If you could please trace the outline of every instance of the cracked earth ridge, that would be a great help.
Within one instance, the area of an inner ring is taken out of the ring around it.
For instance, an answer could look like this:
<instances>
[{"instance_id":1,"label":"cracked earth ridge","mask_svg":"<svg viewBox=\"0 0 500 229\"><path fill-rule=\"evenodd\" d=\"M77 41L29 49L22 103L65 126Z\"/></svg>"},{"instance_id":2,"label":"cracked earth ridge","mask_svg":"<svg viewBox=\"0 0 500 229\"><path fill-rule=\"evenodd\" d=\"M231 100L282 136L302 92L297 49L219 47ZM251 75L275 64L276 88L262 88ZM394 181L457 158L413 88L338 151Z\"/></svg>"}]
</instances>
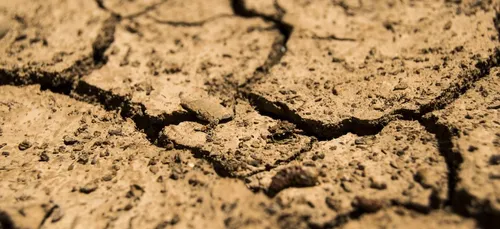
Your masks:
<instances>
[{"instance_id":1,"label":"cracked earth ridge","mask_svg":"<svg viewBox=\"0 0 500 229\"><path fill-rule=\"evenodd\" d=\"M490 22L477 30L489 31L482 35L485 39L486 47L480 47L481 53L477 53L476 60L466 63L458 58L451 58L460 63L450 64L444 47L433 47L433 44L426 45L402 57L390 57L392 50L388 50L386 54L376 50L371 43L380 42L389 44L393 41L381 41L377 39L366 41L370 35L359 34L360 38L356 47L356 55L363 53L362 49L366 50L367 56L355 56L350 54L343 59L335 56L335 52L351 52L349 43L350 39L339 39L337 34L328 34L328 30L297 23L292 38L297 44L292 43L298 51L288 50L285 60L270 73L267 82L261 82L247 91L247 95L261 111L295 123L311 134L323 139L338 137L348 132L360 134L374 134L390 121L396 119L400 116L404 119L416 119L433 110L442 108L467 90L477 80L487 75L490 68L498 65L498 52L495 41L498 35ZM450 76L443 77L443 82L436 82L440 86L429 85L427 89L417 86L411 87L411 78L405 78L409 73L399 69L395 65L412 65L418 63L411 70L424 78L435 74L444 68L456 75L457 79L449 80ZM318 36L333 37L333 42L324 43L334 46L342 45L335 50L330 50L326 47L329 58L315 59L312 55L313 61L304 62L309 59L298 56L313 53L302 49L323 45L314 41ZM290 13L289 21L295 20L304 14L303 18L316 23L327 23L326 19L310 16L306 10L284 14L286 20ZM337 33L361 33L348 27L354 22L347 13L344 18L339 16L338 23L346 24L344 30ZM469 44L460 41L450 43L448 52L455 55ZM324 70L325 61L337 63L340 69L334 68L332 73L315 73ZM319 15L337 15L346 7L341 4L326 11ZM380 79L374 74L362 76L369 73L365 69L371 70L381 76L394 75L390 81L376 82ZM433 52L442 59L440 61L423 65L419 63L434 62L422 54ZM332 114L328 106L341 103L344 109ZM378 9L372 5L355 8L359 13ZM414 104L405 92L412 89L421 96L414 98ZM381 21L388 28L380 28L388 33L394 33L389 21ZM409 22L400 26L402 31L411 29L413 25ZM444 30L440 27L426 26L427 31L432 34L432 30ZM486 20L494 20L494 11L490 10ZM348 89L352 85L362 87L365 91ZM297 2L296 5L316 7L317 5ZM346 75L345 80L340 77L323 77L337 74ZM283 86L282 79L294 82L288 86ZM454 7L444 4L443 8L451 11ZM392 65L386 70L387 66L376 64L388 62ZM401 95L390 96L384 95L384 89L389 93ZM330 2L320 1L325 9ZM295 74L291 76L286 74L296 68ZM407 41L403 39L400 45L404 47ZM310 76L302 77L308 69ZM317 110L313 112L309 111L307 106ZM359 107L372 107L365 111ZM359 76L350 77L353 71ZM310 94L302 94L298 91L306 91ZM348 115L356 112L360 111L359 115ZM279 91L279 93L269 94L268 90L274 92ZM369 66L370 62L375 62L374 67ZM379 91L371 93L372 87ZM381 6L380 12L387 9ZM376 29L377 34L384 32ZM389 19L392 12L387 13ZM437 48L440 51L430 51ZM289 40L288 45L289 49L291 45ZM452 31L452 35L458 32ZM357 101L362 100L371 103Z\"/></svg>"},{"instance_id":2,"label":"cracked earth ridge","mask_svg":"<svg viewBox=\"0 0 500 229\"><path fill-rule=\"evenodd\" d=\"M470 72L466 72L463 80L456 83L443 91L438 98L430 103L424 105L416 112L412 110L408 111L404 110L396 112L389 116L396 116L396 118L391 117L384 121L378 120L375 124L369 122L367 125L368 129L373 129L366 132L362 131L358 132L355 130L363 129L363 125L352 127L353 130L347 130L349 131L342 130L339 136L343 136L346 132L351 132L362 135L376 135L381 132L381 130L392 123L395 119L415 119L420 120L422 119L422 115L430 112L434 110L439 110L473 87L474 83L481 78L489 75L490 69L496 66L498 62L498 54L494 53L488 58L478 61L475 65L476 68ZM153 124L165 125L164 120L171 119L168 116L161 121L152 122L155 118L142 114L147 112L147 108L141 103L133 103L122 97L112 94L108 94L103 96L99 94L110 93L105 90L97 90L86 94L81 91L75 90L72 95L81 99L90 100L93 98L96 100L100 99L103 104L109 108L122 108L122 114L126 117L134 117L134 120L139 128L154 134L150 134L150 139L157 139L154 133L158 130L147 131L146 128L153 126ZM287 214L281 214L278 218L279 225L283 227L287 225L296 225L287 223L293 223L295 219L301 222L307 222L307 226L312 227L317 227L321 225L324 227L329 227L338 226L349 222L342 222L348 218L357 218L361 215L356 215L360 208L363 214L364 211L369 212L371 211L364 208L362 203L361 205L357 202L364 202L358 198L352 204L356 208L355 212L339 214L334 220L327 223L318 223L310 219L312 217L304 211L301 213L292 214L292 217L283 217ZM264 72L265 74L254 74L254 77L244 80L242 85L246 86L247 83L252 84L259 81L263 76L267 77L267 73L271 67L279 62L285 52L283 47L286 47L286 42L290 34L282 33L282 37L286 37L286 39L280 38L275 39L272 50L279 50L278 58L275 58L276 55L271 52L268 56L268 60L263 63L255 72L260 73ZM238 9L239 6L243 6L241 2L236 4L236 9L233 2L233 9L244 17L261 17L267 21L275 22L277 24L282 23L281 20L282 16L287 10L280 6L278 1L273 1L272 5L278 13L278 17L254 12L243 7L244 10ZM289 163L294 159L300 158L301 155L310 152L310 147L306 147L305 150L300 150L299 153L295 153L287 158L285 155L284 159L278 159L274 162L274 166L269 166L269 163L265 165L263 169L252 170L251 172L245 176L258 175L262 172L266 172L273 171L277 167L284 162L285 164ZM102 43L107 44L102 46L97 42L91 46L93 50L93 57L94 61L93 65L98 66L106 63L105 57L108 55L103 55L109 45L109 44L114 41L101 37L96 41L105 41ZM245 169L241 170L241 168L246 166L236 165L230 161L225 165L223 164L229 161L224 156L220 159L220 153L215 153L215 156L205 157L205 159L210 158L211 163L220 166L224 169L224 174L229 174L233 172L245 171ZM30 81L24 81L16 84L25 84L38 83L55 91L59 88L66 88L56 81L46 83L38 78L30 77ZM356 41L352 38L343 38L336 35L319 35L313 34L310 39L317 40ZM192 22L182 22L179 25L179 21L163 21L169 24L176 26L200 26L213 19L209 17L210 18ZM451 156L445 156L449 169L453 167L449 172L449 176L448 178L456 176L455 168L458 167L459 162L449 159ZM323 140L326 140L322 134L312 132L306 128L299 122L296 120L291 119L292 123L295 123L309 135L317 137ZM443 130L434 130L435 123L424 121L420 122L432 133L441 133ZM438 136L439 146L441 153L451 151L449 150L450 146L441 146L442 142L451 137L442 137ZM269 125L263 130L267 129L268 133L262 134L264 140L270 136L273 137L275 128L272 128L277 125ZM45 207L48 205L42 205L42 207L46 213L44 213L45 217L42 217L42 226L48 214L50 216L56 207ZM154 10L157 7L145 7L145 9L129 15L140 16ZM346 3L341 3L341 8L349 15L353 14ZM481 211L467 211L472 215L479 218L485 216ZM107 21L116 21L110 24L116 25L116 23L121 16L118 16L114 13ZM257 164L263 159L257 158L252 158L247 164ZM45 73L43 73L42 79L48 79L60 77L58 74L54 77ZM270 111L271 117L282 117L271 109L271 111L267 110L268 115ZM238 90L234 83L225 79L224 81L230 85L229 87ZM158 224L158 226L172 224L173 221L177 221L172 218L172 220L167 220L162 224ZM180 117L188 117L189 121L197 121L197 118L191 117L187 114L184 114ZM294 136L299 136L304 133L299 129L294 129L293 133L299 131L299 134L294 133ZM421 207L405 206L408 208L414 208L418 211L425 211ZM209 142L213 136L211 132L206 133L209 137L204 140ZM490 216L492 213L494 216L496 210L486 210L486 213ZM106 36L106 27L104 24L102 31L104 31L104 37L114 37L113 35L109 36ZM174 123L179 123L184 126L183 120L175 119ZM486 3L478 6L488 10L488 4ZM265 106L257 104L257 107L261 110L266 110ZM17 80L9 79L4 82L15 83ZM453 199L451 195L455 192L453 187L448 197ZM213 149L207 150L208 154L218 151ZM76 82L79 86L81 82L73 80L68 80L68 82ZM245 106L245 102L232 101L243 105L241 106ZM127 30L133 30L133 26L127 26ZM192 149L198 150L201 149L198 145ZM166 135L163 136L167 136L167 141L176 140L170 138ZM88 72L82 72L78 74L84 75L88 74ZM158 23L161 20L150 16L150 18L154 18ZM448 183L452 184L454 186L456 182L449 181ZM271 142L279 146L280 142ZM72 90L62 91L67 94ZM228 138L218 137L223 141ZM245 138L239 140L248 141L246 137L242 137ZM243 175L237 175L231 174L231 176L236 176L240 177ZM253 155L254 151L250 150L251 153L247 155ZM225 222L227 227L232 224ZM465 12L465 14L471 14L471 12ZM282 208L287 208L291 206L286 207L280 206ZM97 4L102 7L102 3ZM225 17L223 14L219 17ZM216 16L212 18L217 18L220 16ZM97 69L97 67L93 67L92 69ZM43 70L34 70L38 72ZM242 158L238 157L236 158L239 160ZM269 64L270 60L274 60ZM11 74L15 79L15 75ZM376 129L372 127L376 125ZM217 134L217 130L213 132ZM270 139L274 141L274 137ZM255 147L253 143L251 147ZM461 205L459 201L457 205ZM370 178L372 183L374 181ZM291 32L291 29L287 30ZM102 34L97 36L103 36ZM62 78L65 78L64 74ZM220 127L224 129L224 126ZM197 129L196 132L200 132ZM304 166L310 166L309 164ZM492 177L491 173L489 177ZM208 90L210 93L210 88ZM41 159L42 155L40 155Z\"/></svg>"},{"instance_id":3,"label":"cracked earth ridge","mask_svg":"<svg viewBox=\"0 0 500 229\"><path fill-rule=\"evenodd\" d=\"M35 3L31 6L29 1L17 1L10 3L4 3L3 8L6 12L2 17L2 21L8 32L2 39L2 51L6 54L2 61L2 84L30 84L34 83L41 84L44 88L48 88L68 94L73 84L77 81L79 76L87 74L95 68L105 63L104 52L113 41L114 28L118 17L100 12L94 4L84 5L65 2L57 8L54 1L45 4ZM55 28L50 18L53 14L56 18L51 19L67 20ZM19 8L18 12L12 12L7 9ZM30 5L25 7L22 5Z\"/></svg>"}]
</instances>

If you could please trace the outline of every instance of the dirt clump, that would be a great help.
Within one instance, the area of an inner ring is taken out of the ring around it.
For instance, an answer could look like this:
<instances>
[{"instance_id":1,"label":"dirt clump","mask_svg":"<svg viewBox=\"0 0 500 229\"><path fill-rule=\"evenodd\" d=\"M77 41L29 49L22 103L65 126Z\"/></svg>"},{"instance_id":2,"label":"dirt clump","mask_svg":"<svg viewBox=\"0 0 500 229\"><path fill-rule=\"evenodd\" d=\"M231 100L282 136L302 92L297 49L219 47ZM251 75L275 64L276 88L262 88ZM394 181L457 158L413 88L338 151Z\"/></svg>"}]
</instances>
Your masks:
<instances>
[{"instance_id":1,"label":"dirt clump","mask_svg":"<svg viewBox=\"0 0 500 229\"><path fill-rule=\"evenodd\" d=\"M284 168L277 172L277 174L272 177L271 183L268 189L268 193L274 196L280 191L287 188L292 187L304 187L313 186L316 184L318 175L317 172L311 170L303 167L297 166L292 166Z\"/></svg>"}]
</instances>

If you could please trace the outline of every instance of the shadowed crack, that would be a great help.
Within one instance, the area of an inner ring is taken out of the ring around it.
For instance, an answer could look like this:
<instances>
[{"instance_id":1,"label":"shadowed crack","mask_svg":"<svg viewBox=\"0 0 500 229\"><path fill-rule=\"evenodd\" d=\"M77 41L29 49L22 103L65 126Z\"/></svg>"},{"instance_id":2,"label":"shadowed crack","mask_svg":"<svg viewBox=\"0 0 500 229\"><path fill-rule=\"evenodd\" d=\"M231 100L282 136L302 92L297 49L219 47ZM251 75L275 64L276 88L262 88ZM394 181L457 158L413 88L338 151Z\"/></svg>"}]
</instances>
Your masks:
<instances>
[{"instance_id":1,"label":"shadowed crack","mask_svg":"<svg viewBox=\"0 0 500 229\"><path fill-rule=\"evenodd\" d=\"M464 190L457 190L457 185L459 181L458 172L459 174L460 167L464 160L461 154L455 148L452 139L458 136L458 129L438 122L438 118L431 115L427 115L418 121L429 132L435 135L438 143L438 148L441 155L445 158L448 171L448 196L446 205L451 206L453 211L454 212L463 216L476 218L481 228L494 228L498 225L499 221L495 215L488 211L484 210L472 216L466 208L476 199Z\"/></svg>"},{"instance_id":2,"label":"shadowed crack","mask_svg":"<svg viewBox=\"0 0 500 229\"><path fill-rule=\"evenodd\" d=\"M452 137L458 134L457 130L445 125L438 122L438 117L430 116L419 119L419 123L426 129L426 131L435 135L438 145L439 152L445 159L447 165L448 175L448 196L446 205L452 205L456 211L457 203L455 196L456 187L458 180L458 169L460 165L463 161L463 159L459 152L454 151L453 148Z\"/></svg>"},{"instance_id":3,"label":"shadowed crack","mask_svg":"<svg viewBox=\"0 0 500 229\"><path fill-rule=\"evenodd\" d=\"M14 229L15 227L15 225L11 218L6 212L0 211L0 228L5 229Z\"/></svg>"},{"instance_id":4,"label":"shadowed crack","mask_svg":"<svg viewBox=\"0 0 500 229\"><path fill-rule=\"evenodd\" d=\"M429 103L422 105L418 110L398 109L377 119L367 120L359 119L355 117L350 117L334 124L325 123L319 120L304 118L285 103L280 101L270 101L258 94L247 90L242 91L244 97L248 98L251 102L261 114L272 117L274 119L281 119L286 120L295 124L309 135L314 136L320 140L328 140L342 136L348 133L353 133L361 136L366 135L374 135L380 132L389 122L397 120L419 120L426 114L443 108L454 101L474 86L477 81L488 75L491 68L496 67L500 65L500 48L497 48L494 52L488 59L479 61L475 64L475 69L464 73L457 82L453 83L438 96Z\"/></svg>"},{"instance_id":5,"label":"shadowed crack","mask_svg":"<svg viewBox=\"0 0 500 229\"><path fill-rule=\"evenodd\" d=\"M227 161L223 158L217 158L221 156L212 156L212 153L201 146L190 146L178 143L169 139L165 139L160 137L156 143L157 146L162 147L167 147L168 144L173 144L174 148L181 149L186 149L192 152L196 158L202 158L212 164L214 169L218 175L224 177L235 178L243 180L249 177L263 172L267 172L281 165L287 164L297 159L297 158L313 149L314 144L317 140L313 137L310 142L304 146L292 155L287 158L283 159L279 159L275 161L272 165L266 165L264 169L253 171L243 175L236 175L227 167L231 167L231 161ZM255 192L261 190L254 189Z\"/></svg>"},{"instance_id":6,"label":"shadowed crack","mask_svg":"<svg viewBox=\"0 0 500 229\"><path fill-rule=\"evenodd\" d=\"M101 104L106 110L120 110L121 117L130 118L135 122L137 128L144 131L148 138L152 143L156 142L159 134L165 125L174 125L186 121L195 121L196 117L189 113L180 113L166 114L158 117L149 115L147 114L146 109L142 104L132 102L126 97L115 95L110 91L106 91L82 81L79 81L75 89L72 93L72 97L85 102Z\"/></svg>"},{"instance_id":7,"label":"shadowed crack","mask_svg":"<svg viewBox=\"0 0 500 229\"><path fill-rule=\"evenodd\" d=\"M103 25L92 45L93 50L91 54L77 61L71 66L60 72L56 72L41 70L39 66L33 66L11 69L12 70L0 69L0 85L10 84L13 85L17 85L40 84L42 89L46 90L47 89L54 92L68 95L72 90L79 78L89 73L105 64L106 60L104 53L110 46L113 43L116 26L119 22L119 17L112 15L104 21ZM26 77L18 77L22 75Z\"/></svg>"},{"instance_id":8,"label":"shadowed crack","mask_svg":"<svg viewBox=\"0 0 500 229\"><path fill-rule=\"evenodd\" d=\"M467 214L464 205L472 199L464 193L456 193L456 187L458 180L458 172L460 165L463 161L462 155L453 148L452 138L458 134L458 130L440 123L438 121L437 117L428 115L425 117L420 117L416 119L425 129L428 132L435 135L438 145L438 149L440 153L445 159L447 165L448 175L448 190L446 206L451 206L454 213L457 213L466 217L474 217L482 227L480 228L494 228L492 222L492 215L478 215L472 216ZM364 210L358 207L347 213L339 215L325 224L319 225L309 223L309 228L337 228L342 226L353 220L359 220L363 215L376 213L384 208L372 212ZM439 206L435 205L432 201L433 196L431 196L431 208L405 203L400 203L392 201L389 205L384 207L385 208L397 206L403 207L407 209L422 213L427 214L434 209L439 209ZM409 118L407 117L402 117L402 119ZM411 120L416 120L412 118Z\"/></svg>"},{"instance_id":9,"label":"shadowed crack","mask_svg":"<svg viewBox=\"0 0 500 229\"><path fill-rule=\"evenodd\" d=\"M500 52L498 48L486 61L481 61L476 64L477 71L470 72L446 89L435 99L430 103L423 105L417 110L397 110L378 119L372 120L364 120L353 117L346 119L335 125L327 125L320 121L305 119L290 109L284 102L272 102L257 94L249 92L243 93L261 113L274 119L285 119L295 124L306 133L321 140L327 140L351 133L359 135L377 135L389 122L397 120L418 120L428 132L432 133L437 137L439 151L445 157L448 168L448 202L456 212L463 214L463 202L467 201L462 193L456 193L457 173L459 167L463 160L459 154L453 151L452 137L456 135L456 131L447 126L440 124L434 119L424 117L424 115L443 108L454 101L474 86L475 82L488 75L491 68L500 65ZM41 72L35 69L27 71L29 76L27 80L20 80L18 71L12 71L0 70L0 84L12 84L16 85L31 84L40 84L43 89L47 89L60 94L70 95L75 98L87 102L97 102L109 110L121 110L121 116L132 118L138 129L144 130L151 142L161 146L158 140L158 136L163 126L196 120L195 117L183 113L160 117L148 116L144 105L131 102L128 98L114 95L109 91L102 90L80 81L79 77L85 75L106 63L105 52L114 41L114 33L116 26L122 18L112 11L112 16L105 22L102 30L93 44L93 55L77 62L71 67L61 73ZM232 0L232 6L236 15L246 18L257 17L275 23L281 34L274 42L272 50L264 64L255 71L254 77L236 90L246 87L256 82L267 74L270 68L279 63L286 51L286 44L294 27L281 21L285 12L275 1L275 6L280 14L276 16L268 16L246 9L242 0ZM176 147L190 150L198 158L202 158L212 164L218 175L225 177L231 177L229 171L215 158L211 157L209 152L197 147L189 147L176 145ZM358 219L366 212L356 209L350 213L338 216L333 220L325 225L308 225L312 228L333 228L341 226L350 220ZM275 166L250 174L254 175L260 172L269 171L279 165L287 164L312 148L312 143L310 149L305 148L287 159L276 161ZM198 22L157 22L170 24L174 26L198 26L217 17L223 17L227 15L220 15L213 18ZM0 213L0 221L5 228L9 228L9 219ZM337 39L352 41L352 38L318 37L314 39ZM157 5L133 15L133 17L144 14L153 9ZM101 9L110 10L105 8L102 0L95 0ZM495 26L499 31L499 11L495 19ZM481 222L481 217L489 216L476 216Z\"/></svg>"},{"instance_id":10,"label":"shadowed crack","mask_svg":"<svg viewBox=\"0 0 500 229\"><path fill-rule=\"evenodd\" d=\"M123 18L128 19L133 18L146 14L151 11L155 9L159 6L167 2L169 0L163 0L154 4L150 5L146 7L141 11L128 15L125 16L120 14L116 12L111 9L107 8L104 4L104 0L95 0L99 8L112 14L113 15Z\"/></svg>"},{"instance_id":11,"label":"shadowed crack","mask_svg":"<svg viewBox=\"0 0 500 229\"><path fill-rule=\"evenodd\" d=\"M297 152L289 157L285 159L280 159L278 160L274 163L275 167L280 165L287 164L295 160L305 153L306 153L312 150L314 145L317 141L317 139L313 137L312 137L309 143L303 147Z\"/></svg>"},{"instance_id":12,"label":"shadowed crack","mask_svg":"<svg viewBox=\"0 0 500 229\"><path fill-rule=\"evenodd\" d=\"M175 143L176 142L169 142L168 140L162 139L160 137L156 143L157 146L162 147L167 147L168 143L173 143L174 148L179 149L190 150L195 158L203 159L208 162L213 166L214 170L219 176L223 177L238 178L242 178L240 177L236 177L231 175L231 171L227 170L225 166L221 164L221 162L214 157L210 155L210 151L205 150L200 147L193 147Z\"/></svg>"},{"instance_id":13,"label":"shadowed crack","mask_svg":"<svg viewBox=\"0 0 500 229\"><path fill-rule=\"evenodd\" d=\"M112 14L109 18L105 20L95 40L92 44L92 52L89 56L77 61L70 67L60 72L47 72L35 67L24 68L11 70L0 69L0 85L10 84L13 85L20 85L39 84L42 90L49 90L55 93L70 95L74 98L85 102L98 103L108 110L121 110L122 117L131 118L136 124L137 128L144 131L152 142L156 141L157 137L164 125L175 124L185 121L195 120L190 114L180 114L176 113L159 117L148 116L143 105L131 102L128 98L113 95L111 92L102 90L92 86L80 80L80 78L105 65L107 60L105 53L114 41L116 27L123 18L116 14ZM96 0L97 4L102 8L102 1ZM27 77L18 77L21 75L27 75Z\"/></svg>"},{"instance_id":14,"label":"shadowed crack","mask_svg":"<svg viewBox=\"0 0 500 229\"><path fill-rule=\"evenodd\" d=\"M231 5L235 14L241 17L246 18L252 18L257 17L269 22L273 22L277 28L280 32L281 36L279 36L274 40L271 51L268 56L268 57L263 65L256 69L252 78L251 78L241 85L240 88L248 87L253 84L266 75L271 68L275 65L278 64L286 52L287 49L286 44L290 37L293 30L293 26L289 24L282 21L283 15L286 13L284 9L280 7L276 0L274 3L274 7L277 9L278 13L277 15L270 16L262 14L246 8L244 0L231 0Z\"/></svg>"},{"instance_id":15,"label":"shadowed crack","mask_svg":"<svg viewBox=\"0 0 500 229\"><path fill-rule=\"evenodd\" d=\"M42 90L49 90L60 94L64 94L68 95L71 91L73 80L63 76L63 73L43 72L38 70L24 69L16 69L12 70L0 69L0 85L17 85L15 86L34 84L39 84ZM21 74L28 77L17 77Z\"/></svg>"},{"instance_id":16,"label":"shadowed crack","mask_svg":"<svg viewBox=\"0 0 500 229\"><path fill-rule=\"evenodd\" d=\"M144 131L151 143L158 145L158 136L164 126L171 125L175 125L185 121L197 121L196 117L189 113L177 113L159 116L152 116L147 114L146 109L143 104L133 102L127 97L115 95L110 91L103 90L80 80L81 77L87 75L105 65L107 61L105 53L114 41L116 27L122 19L139 16L153 9L166 1L156 4L139 13L123 17L119 15L111 10L106 8L102 0L96 0L96 4L102 9L111 13L111 15L103 24L101 30L92 45L93 51L91 56L77 62L65 71L59 73L55 72L43 72L38 69L29 70L27 80L18 75L25 74L26 70L12 71L0 70L1 77L0 84L12 84L17 85L40 84L43 90L49 90L55 93L68 95L75 99L88 103L96 103L101 105L108 110L119 110L122 117L132 119L138 129ZM271 18L264 19L276 23L278 28L284 35L276 39L273 44L273 50L270 54L264 65L260 67L257 71L262 72L267 71L273 65L277 63L284 53L284 46L291 32L291 27ZM228 172L218 159L210 157L208 152L198 148L187 148L183 146L176 147L190 149L196 157L204 159L211 163L218 174L224 177L230 177L230 172ZM211 20L234 15L219 15L203 21L190 23L185 22L157 21L159 23L165 23L177 26L198 26ZM248 14L243 11L234 10L241 13L244 18L259 17L258 15ZM237 91L237 85L232 85L231 89Z\"/></svg>"},{"instance_id":17,"label":"shadowed crack","mask_svg":"<svg viewBox=\"0 0 500 229\"><path fill-rule=\"evenodd\" d=\"M53 206L48 210L44 216L44 217L40 223L39 227L37 228L42 228L45 223L46 222L49 217L50 219L50 217L56 208L59 208L57 207L59 206L55 205Z\"/></svg>"},{"instance_id":18,"label":"shadowed crack","mask_svg":"<svg viewBox=\"0 0 500 229\"><path fill-rule=\"evenodd\" d=\"M429 132L435 135L438 145L438 149L440 153L445 159L448 171L448 188L447 201L444 205L451 206L454 212L463 216L475 218L483 228L494 228L494 216L484 212L479 215L468 215L465 208L467 202L469 202L473 199L465 192L458 192L456 188L458 180L458 170L463 160L459 153L453 150L452 137L457 135L457 130L443 124L438 123L437 119L426 117L432 112L443 109L475 86L476 82L489 75L491 68L500 66L500 50L498 47L491 56L485 60L476 62L475 69L464 73L464 77L450 86L431 102L422 106L416 110L401 109L373 120L363 120L352 117L344 120L337 124L333 125L326 124L320 121L303 118L298 114L290 109L284 102L272 102L257 94L246 91L245 95L261 114L268 116L274 119L283 119L296 124L301 129L310 135L316 137L320 140L328 140L342 136L349 133L353 133L357 135L376 135L388 124L393 121L402 120L417 120ZM324 225L310 225L311 228L334 228L340 226L353 219L357 219L365 213L356 208L354 211L348 214L339 216L330 222ZM392 204L422 212L429 211L416 206L411 206L394 203ZM436 208L433 200L431 195L431 205Z\"/></svg>"},{"instance_id":19,"label":"shadowed crack","mask_svg":"<svg viewBox=\"0 0 500 229\"><path fill-rule=\"evenodd\" d=\"M479 61L475 65L476 69L467 72L456 82L451 85L447 88L436 98L431 102L420 107L420 109L416 112L421 116L433 111L443 109L447 105L451 103L464 94L471 88L474 86L477 81L489 74L491 68L500 66L500 48L497 48L494 52L488 59Z\"/></svg>"},{"instance_id":20,"label":"shadowed crack","mask_svg":"<svg viewBox=\"0 0 500 229\"><path fill-rule=\"evenodd\" d=\"M335 35L326 36L322 37L322 36L313 35L312 38L312 39L321 40L329 40L346 41L356 41L356 39L352 38L346 38L338 37Z\"/></svg>"},{"instance_id":21,"label":"shadowed crack","mask_svg":"<svg viewBox=\"0 0 500 229\"><path fill-rule=\"evenodd\" d=\"M334 125L324 123L318 120L303 118L298 114L293 111L284 103L279 101L275 102L272 102L257 94L251 92L245 95L262 115L268 116L274 119L279 119L286 120L295 124L309 136L313 136L321 140L329 140L349 133L353 133L361 136L366 135L374 135L381 131L383 127L391 121L396 119L392 116L385 116L379 119L373 120L363 120L352 117Z\"/></svg>"},{"instance_id":22,"label":"shadowed crack","mask_svg":"<svg viewBox=\"0 0 500 229\"><path fill-rule=\"evenodd\" d=\"M149 17L157 23L161 24L165 24L170 25L176 27L193 27L202 26L206 23L222 18L227 18L234 17L234 15L226 14L222 14L220 15L216 15L200 21L189 22L183 21L167 21L158 19L154 17L150 16Z\"/></svg>"},{"instance_id":23,"label":"shadowed crack","mask_svg":"<svg viewBox=\"0 0 500 229\"><path fill-rule=\"evenodd\" d=\"M114 35L116 30L116 26L120 20L120 16L115 15L113 14L105 21L101 30L97 37L95 42L92 44L93 52L94 68L104 65L107 61L107 60L104 54L105 52L110 46L114 41Z\"/></svg>"}]
</instances>

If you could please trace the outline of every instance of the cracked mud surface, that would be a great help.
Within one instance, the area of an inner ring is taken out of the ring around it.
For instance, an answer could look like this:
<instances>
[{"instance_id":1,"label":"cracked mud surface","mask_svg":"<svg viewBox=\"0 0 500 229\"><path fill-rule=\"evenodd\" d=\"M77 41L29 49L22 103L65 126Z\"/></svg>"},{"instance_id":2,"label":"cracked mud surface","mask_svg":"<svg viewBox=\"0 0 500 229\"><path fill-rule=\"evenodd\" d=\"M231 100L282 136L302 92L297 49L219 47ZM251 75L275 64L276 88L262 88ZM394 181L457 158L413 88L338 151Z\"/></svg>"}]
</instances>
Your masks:
<instances>
[{"instance_id":1,"label":"cracked mud surface","mask_svg":"<svg viewBox=\"0 0 500 229\"><path fill-rule=\"evenodd\" d=\"M427 228L494 228L500 224L500 3L494 0L468 1L308 0L192 0L98 0L86 2L75 0L24 0L0 2L0 217L0 228Z\"/></svg>"}]
</instances>

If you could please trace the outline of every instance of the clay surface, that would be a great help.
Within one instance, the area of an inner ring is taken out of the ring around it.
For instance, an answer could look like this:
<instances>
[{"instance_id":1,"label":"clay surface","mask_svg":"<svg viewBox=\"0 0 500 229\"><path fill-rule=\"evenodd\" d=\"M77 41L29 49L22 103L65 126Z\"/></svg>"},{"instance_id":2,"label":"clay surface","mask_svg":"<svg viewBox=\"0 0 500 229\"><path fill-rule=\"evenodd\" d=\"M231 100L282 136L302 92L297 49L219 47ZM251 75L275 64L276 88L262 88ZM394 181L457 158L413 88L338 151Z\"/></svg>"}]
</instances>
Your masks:
<instances>
[{"instance_id":1,"label":"clay surface","mask_svg":"<svg viewBox=\"0 0 500 229\"><path fill-rule=\"evenodd\" d=\"M471 15L461 12L461 6L440 1L383 1L354 6L343 4L331 4L332 1L283 1L282 5L286 12L282 19L295 27L287 44L288 50L279 63L271 71L269 75L251 87L251 95L262 109L302 124L303 128L317 135L327 138L335 137L346 131L363 131L353 130L355 124L373 124L386 123L390 116L405 112L419 113L438 105L449 96L448 91L461 87L465 78L475 79L480 72L477 63L491 58L497 45L497 33L492 22L495 12L479 10Z\"/></svg>"},{"instance_id":2,"label":"clay surface","mask_svg":"<svg viewBox=\"0 0 500 229\"><path fill-rule=\"evenodd\" d=\"M0 229L99 228L269 228L499 228L500 212L500 3L496 0L227 0L14 0L0 2Z\"/></svg>"},{"instance_id":3,"label":"clay surface","mask_svg":"<svg viewBox=\"0 0 500 229\"><path fill-rule=\"evenodd\" d=\"M100 30L108 30L111 15L98 9L97 4L87 4L81 1L69 0L60 1L56 0L42 1L20 0L22 1L1 1L0 6L0 14L3 33L0 43L0 49L2 54L0 58L0 69L5 76L0 81L6 81L8 77L17 82L36 81L43 80L58 84L66 82L82 73L87 71L94 62L94 58L102 58L101 53L107 44L105 37L110 34L106 34ZM103 42L96 42L99 35Z\"/></svg>"},{"instance_id":4,"label":"clay surface","mask_svg":"<svg viewBox=\"0 0 500 229\"><path fill-rule=\"evenodd\" d=\"M124 20L117 28L114 42L108 51L109 57L108 64L84 77L81 87L87 90L95 88L129 100L133 103L143 106L146 114L164 120L171 116L178 116L188 113L181 105L181 99L190 97L207 98L211 100L215 100L230 109L234 102L234 87L243 83L252 76L255 69L264 63L272 46L273 41L279 34L277 30L272 28L272 24L265 22L258 18L246 20L235 16L219 17L194 26L186 26L162 22L146 15L132 20ZM163 14L174 14L173 9L167 8L160 8Z\"/></svg>"},{"instance_id":5,"label":"clay surface","mask_svg":"<svg viewBox=\"0 0 500 229\"><path fill-rule=\"evenodd\" d=\"M250 182L248 186L258 189L262 189L267 193L277 196L290 211L305 216L314 223L320 225L332 219L334 215L347 214L356 208L369 212L376 211L392 204L406 205L423 210L442 205L447 197L447 170L445 160L440 154L433 136L425 131L417 122L392 122L377 135L368 137L362 137L350 134L334 140L315 143L309 151L300 155L297 159L289 164L281 166L268 172L263 172L247 178ZM309 188L293 188L293 178L310 177L306 172L297 171L287 177L280 176L281 171L287 169L291 166L297 166L317 172L319 176L315 185ZM281 183L291 183L291 188L276 190L276 179L282 179ZM319 211L329 212L329 214L315 214Z\"/></svg>"},{"instance_id":6,"label":"clay surface","mask_svg":"<svg viewBox=\"0 0 500 229\"><path fill-rule=\"evenodd\" d=\"M281 136L273 134L273 129L283 125L282 123L265 116L259 115L248 103L242 102L235 107L236 117L232 121L220 124L211 129L207 130L204 125L194 122L183 122L178 125L170 125L165 127L159 137L164 144L172 143L180 147L185 147L200 151L219 163L222 170L234 176L243 176L253 173L264 171L268 168L274 167L282 163L286 163L303 152L310 150L314 139L296 133L294 128L288 130L289 134Z\"/></svg>"},{"instance_id":7,"label":"clay surface","mask_svg":"<svg viewBox=\"0 0 500 229\"><path fill-rule=\"evenodd\" d=\"M500 68L493 68L488 76L479 81L474 87L453 103L443 110L435 112L429 115L429 119L438 118L438 123L447 126L457 132L452 139L452 153L462 161L458 168L458 175L457 192L455 203L469 213L474 214L486 213L492 217L497 217L500 213L500 178L499 174L500 170L500 115L499 111L500 105Z\"/></svg>"}]
</instances>

